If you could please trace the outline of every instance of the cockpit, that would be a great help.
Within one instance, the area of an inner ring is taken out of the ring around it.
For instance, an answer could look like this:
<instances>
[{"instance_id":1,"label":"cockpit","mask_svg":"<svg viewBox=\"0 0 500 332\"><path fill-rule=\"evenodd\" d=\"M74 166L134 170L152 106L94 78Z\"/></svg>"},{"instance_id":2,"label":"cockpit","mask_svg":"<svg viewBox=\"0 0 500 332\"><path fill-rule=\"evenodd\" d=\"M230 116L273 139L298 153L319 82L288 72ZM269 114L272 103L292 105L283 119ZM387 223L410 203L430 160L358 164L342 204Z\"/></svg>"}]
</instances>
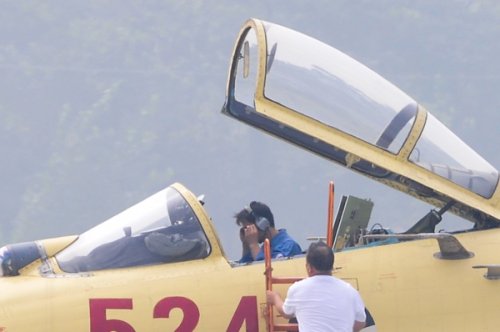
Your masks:
<instances>
[{"instance_id":1,"label":"cockpit","mask_svg":"<svg viewBox=\"0 0 500 332\"><path fill-rule=\"evenodd\" d=\"M155 264L205 258L210 254L210 246L197 217L188 203L179 192L172 187L168 187L138 204L82 234L75 242L55 256L61 270L72 273Z\"/></svg>"}]
</instances>

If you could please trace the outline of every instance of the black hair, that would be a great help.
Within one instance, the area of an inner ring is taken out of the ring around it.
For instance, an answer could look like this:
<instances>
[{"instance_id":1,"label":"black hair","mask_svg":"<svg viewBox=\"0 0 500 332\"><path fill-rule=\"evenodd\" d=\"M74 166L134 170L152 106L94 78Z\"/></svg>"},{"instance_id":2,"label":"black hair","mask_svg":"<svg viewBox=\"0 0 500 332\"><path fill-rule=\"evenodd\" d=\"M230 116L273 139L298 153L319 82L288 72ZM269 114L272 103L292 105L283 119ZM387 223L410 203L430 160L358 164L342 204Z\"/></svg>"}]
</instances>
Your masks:
<instances>
[{"instance_id":1,"label":"black hair","mask_svg":"<svg viewBox=\"0 0 500 332\"><path fill-rule=\"evenodd\" d=\"M265 204L261 202L256 201L252 201L248 207L246 207L234 215L237 225L241 225L242 221L245 220L252 223L256 223L256 217L262 217L266 218L269 222L270 226L274 228L275 226L274 221L274 217L269 207Z\"/></svg>"},{"instance_id":2,"label":"black hair","mask_svg":"<svg viewBox=\"0 0 500 332\"><path fill-rule=\"evenodd\" d=\"M243 221L247 221L253 223L255 223L255 218L250 211L246 209L242 209L242 210L235 214L234 217L236 220L236 224L240 226L242 226L241 225Z\"/></svg>"},{"instance_id":3,"label":"black hair","mask_svg":"<svg viewBox=\"0 0 500 332\"><path fill-rule=\"evenodd\" d=\"M309 265L315 269L320 272L330 272L333 270L334 258L334 254L332 249L325 243L321 241L316 242L312 243L307 251L306 260Z\"/></svg>"}]
</instances>

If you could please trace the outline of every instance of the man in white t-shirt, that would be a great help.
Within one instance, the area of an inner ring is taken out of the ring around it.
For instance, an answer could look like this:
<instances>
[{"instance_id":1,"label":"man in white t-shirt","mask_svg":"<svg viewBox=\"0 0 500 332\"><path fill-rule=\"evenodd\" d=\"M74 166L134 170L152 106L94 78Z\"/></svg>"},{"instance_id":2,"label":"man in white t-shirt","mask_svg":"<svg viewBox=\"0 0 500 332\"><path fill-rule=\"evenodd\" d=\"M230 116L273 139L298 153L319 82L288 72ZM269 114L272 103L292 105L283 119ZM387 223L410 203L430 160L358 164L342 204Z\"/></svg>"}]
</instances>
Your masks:
<instances>
[{"instance_id":1,"label":"man in white t-shirt","mask_svg":"<svg viewBox=\"0 0 500 332\"><path fill-rule=\"evenodd\" d=\"M289 289L284 302L278 293L271 291L267 291L267 301L269 305L275 305L280 314L288 318L296 316L300 332L319 332L360 331L365 325L366 317L364 304L359 292L348 283L332 276L334 257L332 249L322 241L311 244L307 252L306 261L306 268L309 277L293 284Z\"/></svg>"}]
</instances>

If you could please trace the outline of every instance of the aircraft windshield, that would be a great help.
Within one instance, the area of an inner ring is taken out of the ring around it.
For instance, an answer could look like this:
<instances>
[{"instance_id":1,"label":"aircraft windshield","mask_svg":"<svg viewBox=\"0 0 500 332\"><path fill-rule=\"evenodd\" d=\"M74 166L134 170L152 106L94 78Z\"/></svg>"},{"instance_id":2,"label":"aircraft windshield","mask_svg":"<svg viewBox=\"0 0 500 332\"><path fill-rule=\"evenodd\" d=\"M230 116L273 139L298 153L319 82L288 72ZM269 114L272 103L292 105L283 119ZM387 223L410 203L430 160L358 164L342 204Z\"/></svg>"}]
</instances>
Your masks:
<instances>
[{"instance_id":1,"label":"aircraft windshield","mask_svg":"<svg viewBox=\"0 0 500 332\"><path fill-rule=\"evenodd\" d=\"M399 151L411 127L416 111L416 102L396 87L373 71L341 52L319 41L302 34L278 25L265 23L267 42L269 52L267 73L264 93L266 97L330 126L362 139L367 142L378 145L394 153ZM389 143L382 146L380 139L381 134L398 112L405 109L409 104L414 111Z\"/></svg>"},{"instance_id":2,"label":"aircraft windshield","mask_svg":"<svg viewBox=\"0 0 500 332\"><path fill-rule=\"evenodd\" d=\"M70 246L55 256L61 269L66 272L82 272L125 267L181 261L203 258L209 256L210 246L197 217L188 203L175 189L169 187L84 233Z\"/></svg>"},{"instance_id":3,"label":"aircraft windshield","mask_svg":"<svg viewBox=\"0 0 500 332\"><path fill-rule=\"evenodd\" d=\"M426 125L422 134L410 156L411 161L447 179L484 197L491 197L498 181L498 171L468 146L464 143L446 127L430 114L428 114Z\"/></svg>"},{"instance_id":4,"label":"aircraft windshield","mask_svg":"<svg viewBox=\"0 0 500 332\"><path fill-rule=\"evenodd\" d=\"M417 102L375 72L338 50L313 38L276 24L262 22L266 35L267 58L264 91L265 98L273 102L395 154L399 154L409 135L420 111ZM498 171L470 148L430 114L426 111L427 117L423 132L410 156L410 161L475 193L487 198L492 197L499 178ZM257 77L259 58L259 47L255 29L249 28L239 46L237 61L238 66L234 76L235 80L234 99L237 103L231 112L246 121L299 144L342 163L346 158L339 151L314 143L310 146L309 140L285 126L274 126L267 124L268 118L265 110L260 110L263 114L262 118L252 118ZM370 163L364 167L360 164L353 167L374 176L386 176L387 172L375 169ZM238 104L244 106L244 112L238 110Z\"/></svg>"}]
</instances>

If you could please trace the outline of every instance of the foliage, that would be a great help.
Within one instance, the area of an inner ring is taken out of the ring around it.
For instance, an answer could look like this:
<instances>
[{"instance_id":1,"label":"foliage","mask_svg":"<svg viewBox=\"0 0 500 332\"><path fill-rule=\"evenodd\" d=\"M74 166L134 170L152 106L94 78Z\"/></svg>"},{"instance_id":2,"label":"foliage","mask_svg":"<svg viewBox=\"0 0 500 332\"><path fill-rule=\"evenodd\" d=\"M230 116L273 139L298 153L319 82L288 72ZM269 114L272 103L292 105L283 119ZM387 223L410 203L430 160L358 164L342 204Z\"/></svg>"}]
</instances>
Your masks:
<instances>
[{"instance_id":1,"label":"foliage","mask_svg":"<svg viewBox=\"0 0 500 332\"><path fill-rule=\"evenodd\" d=\"M4 1L0 17L0 149L3 162L1 198L4 207L0 216L0 243L30 240L80 232L173 182L180 181L209 193L224 206L213 206L215 216L228 220L249 195L261 190L269 199L318 185L318 173L327 178L332 176L329 166L259 134L220 115L230 54L238 29L249 16L282 24L311 35L348 53L386 77L422 103L498 166L500 162L496 149L498 125L500 55L500 5L495 1L325 1L260 1L248 3L232 1L101 1L71 2L57 1ZM289 196L283 204L302 203L303 198Z\"/></svg>"}]
</instances>

